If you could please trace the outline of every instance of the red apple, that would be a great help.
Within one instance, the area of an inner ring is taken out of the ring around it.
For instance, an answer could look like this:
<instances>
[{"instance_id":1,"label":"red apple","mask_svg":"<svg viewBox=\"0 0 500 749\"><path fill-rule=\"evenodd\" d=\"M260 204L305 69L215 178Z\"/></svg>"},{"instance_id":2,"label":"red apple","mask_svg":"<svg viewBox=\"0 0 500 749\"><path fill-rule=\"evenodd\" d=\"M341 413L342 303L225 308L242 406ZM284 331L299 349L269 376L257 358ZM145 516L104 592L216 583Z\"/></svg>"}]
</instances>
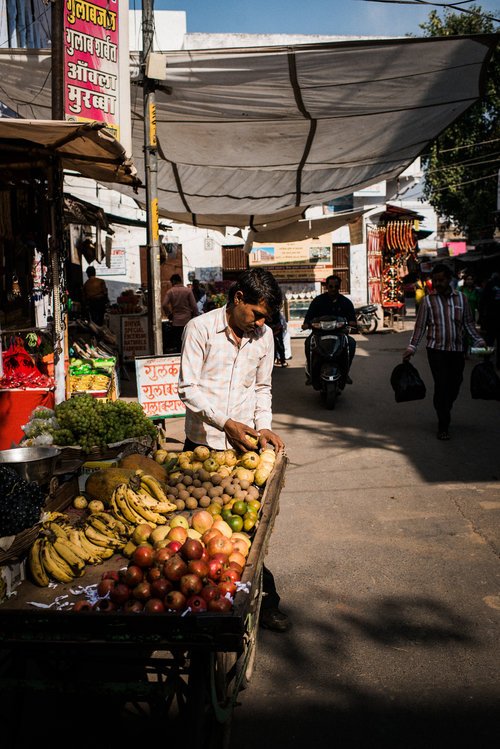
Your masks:
<instances>
[{"instance_id":1,"label":"red apple","mask_svg":"<svg viewBox=\"0 0 500 749\"><path fill-rule=\"evenodd\" d=\"M187 538L180 550L182 557L186 560L194 560L199 559L202 557L204 545L198 540L193 538Z\"/></svg>"},{"instance_id":2,"label":"red apple","mask_svg":"<svg viewBox=\"0 0 500 749\"><path fill-rule=\"evenodd\" d=\"M196 574L189 573L182 576L180 580L180 589L183 594L187 597L200 593L203 587L203 584L201 580Z\"/></svg>"},{"instance_id":3,"label":"red apple","mask_svg":"<svg viewBox=\"0 0 500 749\"><path fill-rule=\"evenodd\" d=\"M181 543L181 546L185 542L188 536L187 533L187 529L182 526L175 526L168 532L167 539L170 541L177 541Z\"/></svg>"},{"instance_id":4,"label":"red apple","mask_svg":"<svg viewBox=\"0 0 500 749\"><path fill-rule=\"evenodd\" d=\"M94 610L99 610L97 611L108 613L116 611L117 605L112 601L106 598L105 599L101 599L96 602L93 606Z\"/></svg>"},{"instance_id":5,"label":"red apple","mask_svg":"<svg viewBox=\"0 0 500 749\"><path fill-rule=\"evenodd\" d=\"M165 578L161 577L151 583L151 587L152 597L164 599L167 593L173 589L173 583Z\"/></svg>"},{"instance_id":6,"label":"red apple","mask_svg":"<svg viewBox=\"0 0 500 749\"><path fill-rule=\"evenodd\" d=\"M227 567L223 572L221 576L221 582L222 582L228 579L233 582L237 582L241 580L241 575L239 571L231 567Z\"/></svg>"},{"instance_id":7,"label":"red apple","mask_svg":"<svg viewBox=\"0 0 500 749\"><path fill-rule=\"evenodd\" d=\"M209 558L209 555L207 550L205 546L203 548L203 552L201 558L201 560L208 562Z\"/></svg>"},{"instance_id":8,"label":"red apple","mask_svg":"<svg viewBox=\"0 0 500 749\"><path fill-rule=\"evenodd\" d=\"M148 613L161 613L165 612L165 605L160 599L156 598L151 598L144 604L144 611Z\"/></svg>"},{"instance_id":9,"label":"red apple","mask_svg":"<svg viewBox=\"0 0 500 749\"><path fill-rule=\"evenodd\" d=\"M142 601L146 601L151 598L151 584L146 580L144 580L141 582L132 589L132 596L136 599Z\"/></svg>"},{"instance_id":10,"label":"red apple","mask_svg":"<svg viewBox=\"0 0 500 749\"><path fill-rule=\"evenodd\" d=\"M197 575L202 579L208 577L209 569L208 562L201 559L193 559L188 562L188 572L193 573Z\"/></svg>"},{"instance_id":11,"label":"red apple","mask_svg":"<svg viewBox=\"0 0 500 749\"><path fill-rule=\"evenodd\" d=\"M222 575L223 569L222 563L216 559L210 559L208 563L209 569L208 577L212 580L218 581Z\"/></svg>"},{"instance_id":12,"label":"red apple","mask_svg":"<svg viewBox=\"0 0 500 749\"><path fill-rule=\"evenodd\" d=\"M229 599L224 596L219 594L209 601L207 605L208 611L224 613L222 612L228 612L232 610L232 604Z\"/></svg>"},{"instance_id":13,"label":"red apple","mask_svg":"<svg viewBox=\"0 0 500 749\"><path fill-rule=\"evenodd\" d=\"M210 582L204 586L200 594L203 599L208 603L208 602L219 594L216 583Z\"/></svg>"},{"instance_id":14,"label":"red apple","mask_svg":"<svg viewBox=\"0 0 500 749\"><path fill-rule=\"evenodd\" d=\"M124 572L123 578L123 582L130 587L134 587L141 582L142 582L144 575L143 571L141 567L135 564L130 564Z\"/></svg>"},{"instance_id":15,"label":"red apple","mask_svg":"<svg viewBox=\"0 0 500 749\"><path fill-rule=\"evenodd\" d=\"M239 572L240 576L242 575L243 571L243 567L235 561L231 560L230 562L229 560L229 565L228 569L234 569Z\"/></svg>"},{"instance_id":16,"label":"red apple","mask_svg":"<svg viewBox=\"0 0 500 749\"><path fill-rule=\"evenodd\" d=\"M199 613L207 611L207 603L205 599L200 595L192 595L187 599L186 604L186 608L191 608L191 613Z\"/></svg>"},{"instance_id":17,"label":"red apple","mask_svg":"<svg viewBox=\"0 0 500 749\"><path fill-rule=\"evenodd\" d=\"M166 561L163 567L163 573L166 578L174 582L179 580L183 575L187 573L187 563L177 554L172 557Z\"/></svg>"},{"instance_id":18,"label":"red apple","mask_svg":"<svg viewBox=\"0 0 500 749\"><path fill-rule=\"evenodd\" d=\"M120 574L118 570L110 570L105 572L101 575L101 580L108 579L112 579L118 582L120 578Z\"/></svg>"},{"instance_id":19,"label":"red apple","mask_svg":"<svg viewBox=\"0 0 500 749\"><path fill-rule=\"evenodd\" d=\"M229 580L222 580L218 582L217 587L219 591L222 595L229 593L233 598L236 592L236 585L233 581Z\"/></svg>"},{"instance_id":20,"label":"red apple","mask_svg":"<svg viewBox=\"0 0 500 749\"><path fill-rule=\"evenodd\" d=\"M134 564L142 568L150 567L154 561L154 550L150 545L141 544L134 551L131 559Z\"/></svg>"},{"instance_id":21,"label":"red apple","mask_svg":"<svg viewBox=\"0 0 500 749\"><path fill-rule=\"evenodd\" d=\"M183 544L179 541L170 541L167 546L166 548L171 550L175 553L176 553L181 549L182 545Z\"/></svg>"},{"instance_id":22,"label":"red apple","mask_svg":"<svg viewBox=\"0 0 500 749\"><path fill-rule=\"evenodd\" d=\"M161 565L171 557L176 552L169 546L167 547L162 547L155 550L155 564ZM169 542L172 543L179 543L177 542Z\"/></svg>"},{"instance_id":23,"label":"red apple","mask_svg":"<svg viewBox=\"0 0 500 749\"><path fill-rule=\"evenodd\" d=\"M166 594L165 601L165 605L167 609L175 611L180 611L184 610L186 602L186 598L183 593L177 590L173 590Z\"/></svg>"},{"instance_id":24,"label":"red apple","mask_svg":"<svg viewBox=\"0 0 500 749\"><path fill-rule=\"evenodd\" d=\"M225 570L229 565L229 557L227 553L223 553L219 552L210 556L210 559L214 559L219 560Z\"/></svg>"},{"instance_id":25,"label":"red apple","mask_svg":"<svg viewBox=\"0 0 500 749\"><path fill-rule=\"evenodd\" d=\"M100 597L104 597L114 588L117 583L113 578L105 578L100 581L97 586L97 592Z\"/></svg>"},{"instance_id":26,"label":"red apple","mask_svg":"<svg viewBox=\"0 0 500 749\"><path fill-rule=\"evenodd\" d=\"M75 604L72 610L72 611L77 613L88 612L92 610L93 608L92 604L87 600L83 599L84 600L78 600Z\"/></svg>"},{"instance_id":27,"label":"red apple","mask_svg":"<svg viewBox=\"0 0 500 749\"><path fill-rule=\"evenodd\" d=\"M114 588L110 592L110 600L118 606L123 605L130 596L130 588L125 584L120 582L115 584Z\"/></svg>"},{"instance_id":28,"label":"red apple","mask_svg":"<svg viewBox=\"0 0 500 749\"><path fill-rule=\"evenodd\" d=\"M211 528L204 533L203 534L201 539L203 543L207 546L210 540L215 537L220 536L222 535L221 531Z\"/></svg>"},{"instance_id":29,"label":"red apple","mask_svg":"<svg viewBox=\"0 0 500 749\"><path fill-rule=\"evenodd\" d=\"M207 550L211 558L214 554L220 553L225 554L229 556L233 551L233 546L229 538L223 535L218 535L210 539L207 544Z\"/></svg>"},{"instance_id":30,"label":"red apple","mask_svg":"<svg viewBox=\"0 0 500 749\"><path fill-rule=\"evenodd\" d=\"M130 598L124 603L123 607L123 611L129 613L140 613L143 611L144 607L142 602L136 599Z\"/></svg>"},{"instance_id":31,"label":"red apple","mask_svg":"<svg viewBox=\"0 0 500 749\"><path fill-rule=\"evenodd\" d=\"M146 573L146 577L149 582L152 582L158 579L163 576L162 570L163 569L155 565L149 568L148 569Z\"/></svg>"}]
</instances>

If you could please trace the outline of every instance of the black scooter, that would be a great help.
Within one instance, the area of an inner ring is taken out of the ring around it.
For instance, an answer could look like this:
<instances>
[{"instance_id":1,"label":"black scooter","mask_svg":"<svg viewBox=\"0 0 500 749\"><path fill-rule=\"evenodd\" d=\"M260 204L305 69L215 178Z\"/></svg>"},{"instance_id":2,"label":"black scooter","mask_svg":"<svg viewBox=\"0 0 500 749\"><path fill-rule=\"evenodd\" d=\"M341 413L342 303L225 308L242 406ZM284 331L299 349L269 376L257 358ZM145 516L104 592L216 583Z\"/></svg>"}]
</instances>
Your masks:
<instances>
[{"instance_id":1,"label":"black scooter","mask_svg":"<svg viewBox=\"0 0 500 749\"><path fill-rule=\"evenodd\" d=\"M312 332L308 340L309 355L306 364L306 373L308 377L308 384L312 384L313 388L320 392L323 401L328 409L333 409L337 398L344 388L347 381L349 368L349 343L348 338L349 326L347 320L341 317L321 317L311 321Z\"/></svg>"},{"instance_id":2,"label":"black scooter","mask_svg":"<svg viewBox=\"0 0 500 749\"><path fill-rule=\"evenodd\" d=\"M377 329L378 324L377 313L377 306L373 304L369 304L361 307L355 310L358 329L359 333L366 334L374 333Z\"/></svg>"}]
</instances>

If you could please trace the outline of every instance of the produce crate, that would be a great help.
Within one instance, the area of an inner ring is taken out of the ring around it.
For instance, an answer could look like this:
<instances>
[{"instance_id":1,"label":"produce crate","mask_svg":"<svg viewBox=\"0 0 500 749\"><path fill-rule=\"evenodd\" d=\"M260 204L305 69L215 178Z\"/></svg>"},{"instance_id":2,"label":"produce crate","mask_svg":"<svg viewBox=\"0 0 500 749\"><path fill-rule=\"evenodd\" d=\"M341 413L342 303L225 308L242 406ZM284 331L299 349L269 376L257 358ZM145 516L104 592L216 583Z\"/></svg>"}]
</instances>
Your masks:
<instances>
[{"instance_id":1,"label":"produce crate","mask_svg":"<svg viewBox=\"0 0 500 749\"><path fill-rule=\"evenodd\" d=\"M71 462L80 460L82 464L87 461L111 460L117 458L118 456L123 457L133 453L147 454L153 449L154 441L149 437L131 438L115 443L108 444L106 448L95 447L88 451L84 451L80 446L66 446L60 447L61 453L59 460L62 468L65 462Z\"/></svg>"}]
</instances>

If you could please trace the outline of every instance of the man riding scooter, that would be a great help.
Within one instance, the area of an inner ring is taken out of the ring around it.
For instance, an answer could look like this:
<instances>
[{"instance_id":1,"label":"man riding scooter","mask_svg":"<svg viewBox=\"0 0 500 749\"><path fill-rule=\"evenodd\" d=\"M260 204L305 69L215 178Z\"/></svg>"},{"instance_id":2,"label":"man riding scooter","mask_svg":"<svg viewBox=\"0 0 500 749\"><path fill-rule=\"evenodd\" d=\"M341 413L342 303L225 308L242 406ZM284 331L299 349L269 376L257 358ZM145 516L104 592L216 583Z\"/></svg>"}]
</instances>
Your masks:
<instances>
[{"instance_id":1,"label":"man riding scooter","mask_svg":"<svg viewBox=\"0 0 500 749\"><path fill-rule=\"evenodd\" d=\"M306 313L302 326L303 330L312 328L312 320L323 317L345 317L348 327L355 330L357 326L355 311L352 302L345 296L340 294L341 278L336 275L329 275L325 281L326 291L313 299ZM312 334L305 339L306 373L307 377L306 384L311 384L311 378L310 359ZM348 372L355 353L356 343L353 337L347 334L348 346ZM347 373L346 378L346 384L352 384L352 380Z\"/></svg>"}]
</instances>

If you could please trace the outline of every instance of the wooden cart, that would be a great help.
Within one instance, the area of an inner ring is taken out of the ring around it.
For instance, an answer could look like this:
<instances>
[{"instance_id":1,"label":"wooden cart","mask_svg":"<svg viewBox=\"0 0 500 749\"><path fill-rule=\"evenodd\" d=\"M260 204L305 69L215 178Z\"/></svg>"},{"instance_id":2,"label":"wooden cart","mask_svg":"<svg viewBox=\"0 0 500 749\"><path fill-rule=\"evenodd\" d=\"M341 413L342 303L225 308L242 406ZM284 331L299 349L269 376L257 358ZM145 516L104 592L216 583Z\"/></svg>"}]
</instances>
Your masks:
<instances>
[{"instance_id":1,"label":"wooden cart","mask_svg":"<svg viewBox=\"0 0 500 749\"><path fill-rule=\"evenodd\" d=\"M51 603L77 585L79 581L52 589L40 589L28 582L21 583L16 596L0 605L0 712L3 734L10 737L10 746L26 745L31 727L57 710L58 726L66 717L73 728L81 719L81 706L85 705L86 720L92 720L92 708L111 716L115 741L130 740L135 729L144 737L145 719L151 736L160 731L176 742L189 734L188 746L199 748L228 747L232 715L239 691L246 686L251 676L255 659L259 612L262 595L262 568L279 506L279 498L288 458L280 452L263 494L261 514L241 582L248 583L249 593L240 590L235 597L233 611L229 613L175 614L76 613L52 608L36 608L31 602ZM97 583L104 570L124 566L128 560L116 556L97 567L88 567L82 584ZM116 726L126 733L118 738ZM41 738L39 728L33 737Z\"/></svg>"}]
</instances>

